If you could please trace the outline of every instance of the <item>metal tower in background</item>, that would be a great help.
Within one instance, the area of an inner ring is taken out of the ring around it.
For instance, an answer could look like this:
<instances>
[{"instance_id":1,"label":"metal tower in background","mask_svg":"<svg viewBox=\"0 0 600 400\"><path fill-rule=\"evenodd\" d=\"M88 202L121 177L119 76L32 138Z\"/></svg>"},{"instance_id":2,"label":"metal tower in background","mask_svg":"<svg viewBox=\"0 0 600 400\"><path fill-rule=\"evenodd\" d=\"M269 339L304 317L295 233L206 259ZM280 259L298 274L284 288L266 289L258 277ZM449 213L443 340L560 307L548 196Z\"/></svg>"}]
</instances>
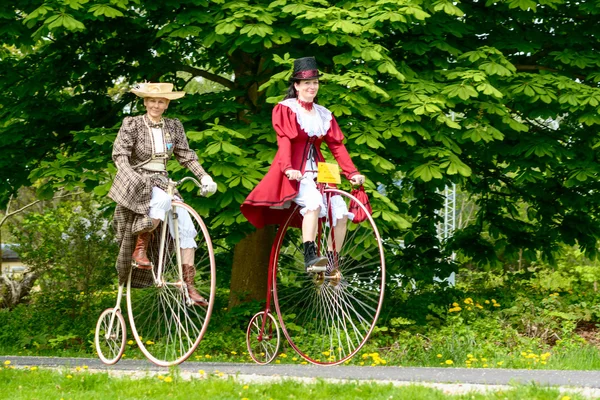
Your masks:
<instances>
[{"instance_id":1,"label":"metal tower in background","mask_svg":"<svg viewBox=\"0 0 600 400\"><path fill-rule=\"evenodd\" d=\"M443 242L452 236L456 228L456 219L457 215L456 204L456 184L452 184L452 186L446 186L443 193L444 197L444 207L441 211L442 213L443 221L438 224L437 231L438 238L440 242ZM455 286L455 273L453 272L446 279L436 278L436 279L441 281L446 280L451 286ZM453 261L455 256L453 252L451 258Z\"/></svg>"}]
</instances>

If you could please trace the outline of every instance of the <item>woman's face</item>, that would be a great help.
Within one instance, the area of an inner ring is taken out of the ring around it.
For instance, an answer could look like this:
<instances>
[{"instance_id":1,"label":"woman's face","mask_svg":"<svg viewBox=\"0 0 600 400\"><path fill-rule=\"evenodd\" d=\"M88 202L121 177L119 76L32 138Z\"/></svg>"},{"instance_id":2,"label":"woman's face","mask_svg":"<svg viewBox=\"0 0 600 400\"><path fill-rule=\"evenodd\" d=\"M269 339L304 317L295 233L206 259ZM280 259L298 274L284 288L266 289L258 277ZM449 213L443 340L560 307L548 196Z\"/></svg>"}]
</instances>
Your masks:
<instances>
[{"instance_id":1,"label":"woman's face","mask_svg":"<svg viewBox=\"0 0 600 400\"><path fill-rule=\"evenodd\" d=\"M165 98L144 98L144 104L147 110L148 115L154 120L158 121L161 117L165 110L168 108L169 100Z\"/></svg>"},{"instance_id":2,"label":"woman's face","mask_svg":"<svg viewBox=\"0 0 600 400\"><path fill-rule=\"evenodd\" d=\"M312 102L317 95L319 88L319 79L312 79L310 80L303 80L294 83L294 85L300 100L305 101Z\"/></svg>"}]
</instances>

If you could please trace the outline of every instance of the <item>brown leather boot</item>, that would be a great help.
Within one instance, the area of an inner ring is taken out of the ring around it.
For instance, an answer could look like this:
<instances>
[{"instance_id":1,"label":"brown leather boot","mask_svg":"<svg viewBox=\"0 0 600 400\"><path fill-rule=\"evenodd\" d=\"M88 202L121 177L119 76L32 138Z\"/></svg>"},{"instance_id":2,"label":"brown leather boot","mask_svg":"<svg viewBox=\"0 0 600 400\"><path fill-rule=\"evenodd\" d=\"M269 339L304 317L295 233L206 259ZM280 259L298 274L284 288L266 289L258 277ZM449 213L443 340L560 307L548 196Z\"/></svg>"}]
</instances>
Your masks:
<instances>
[{"instance_id":1,"label":"brown leather boot","mask_svg":"<svg viewBox=\"0 0 600 400\"><path fill-rule=\"evenodd\" d=\"M196 305L203 306L207 306L208 304L207 300L202 297L198 292L193 285L194 285L194 279L196 272L196 268L192 265L186 264L182 264L183 279L187 286L187 290L190 298Z\"/></svg>"},{"instance_id":2,"label":"brown leather boot","mask_svg":"<svg viewBox=\"0 0 600 400\"><path fill-rule=\"evenodd\" d=\"M147 257L146 250L151 238L151 232L145 232L140 234L139 233L137 240L134 251L132 255L132 264L139 269L150 270L152 269L152 265L151 261Z\"/></svg>"}]
</instances>

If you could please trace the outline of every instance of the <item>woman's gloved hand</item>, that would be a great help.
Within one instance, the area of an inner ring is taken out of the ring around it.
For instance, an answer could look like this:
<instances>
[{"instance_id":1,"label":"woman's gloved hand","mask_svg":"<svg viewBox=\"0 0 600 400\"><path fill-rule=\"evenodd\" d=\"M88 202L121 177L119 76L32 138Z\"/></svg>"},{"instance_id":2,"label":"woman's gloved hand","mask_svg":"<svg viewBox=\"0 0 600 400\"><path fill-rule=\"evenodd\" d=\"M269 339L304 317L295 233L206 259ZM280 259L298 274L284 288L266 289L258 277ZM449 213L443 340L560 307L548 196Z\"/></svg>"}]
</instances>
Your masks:
<instances>
[{"instance_id":1,"label":"woman's gloved hand","mask_svg":"<svg viewBox=\"0 0 600 400\"><path fill-rule=\"evenodd\" d=\"M201 182L202 188L201 190L203 194L208 195L214 194L215 193L217 189L217 185L213 180L211 176L207 175L206 175L201 178Z\"/></svg>"},{"instance_id":2,"label":"woman's gloved hand","mask_svg":"<svg viewBox=\"0 0 600 400\"><path fill-rule=\"evenodd\" d=\"M296 180L298 181L302 179L302 175L301 171L292 169L288 169L290 170L285 171L285 175L291 180Z\"/></svg>"},{"instance_id":3,"label":"woman's gloved hand","mask_svg":"<svg viewBox=\"0 0 600 400\"><path fill-rule=\"evenodd\" d=\"M360 185L364 184L366 177L363 175L358 174L351 177L350 180L353 185Z\"/></svg>"}]
</instances>

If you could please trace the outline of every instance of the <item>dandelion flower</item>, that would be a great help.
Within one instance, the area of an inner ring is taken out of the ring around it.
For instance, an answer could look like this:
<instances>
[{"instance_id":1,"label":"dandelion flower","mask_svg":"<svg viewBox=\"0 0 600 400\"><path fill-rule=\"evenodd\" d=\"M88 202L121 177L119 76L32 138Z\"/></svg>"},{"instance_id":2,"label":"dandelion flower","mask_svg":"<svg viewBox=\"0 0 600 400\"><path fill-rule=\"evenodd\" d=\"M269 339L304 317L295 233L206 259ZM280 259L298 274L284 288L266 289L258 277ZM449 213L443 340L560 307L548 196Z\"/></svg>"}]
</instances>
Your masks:
<instances>
[{"instance_id":1,"label":"dandelion flower","mask_svg":"<svg viewBox=\"0 0 600 400\"><path fill-rule=\"evenodd\" d=\"M442 354L437 354L437 358L442 358Z\"/></svg>"},{"instance_id":2,"label":"dandelion flower","mask_svg":"<svg viewBox=\"0 0 600 400\"><path fill-rule=\"evenodd\" d=\"M235 351L231 351L232 356L233 355L237 355L237 352Z\"/></svg>"},{"instance_id":3,"label":"dandelion flower","mask_svg":"<svg viewBox=\"0 0 600 400\"><path fill-rule=\"evenodd\" d=\"M134 341L132 340L130 340L126 343L129 345L133 345L134 343Z\"/></svg>"},{"instance_id":4,"label":"dandelion flower","mask_svg":"<svg viewBox=\"0 0 600 400\"><path fill-rule=\"evenodd\" d=\"M153 341L149 340L147 340L146 343L148 345L152 345L155 343Z\"/></svg>"},{"instance_id":5,"label":"dandelion flower","mask_svg":"<svg viewBox=\"0 0 600 400\"><path fill-rule=\"evenodd\" d=\"M38 367L37 366L33 366L29 369L32 371L34 371L38 369Z\"/></svg>"},{"instance_id":6,"label":"dandelion flower","mask_svg":"<svg viewBox=\"0 0 600 400\"><path fill-rule=\"evenodd\" d=\"M173 381L173 379L169 376L167 376L164 380L164 382L169 383Z\"/></svg>"},{"instance_id":7,"label":"dandelion flower","mask_svg":"<svg viewBox=\"0 0 600 400\"><path fill-rule=\"evenodd\" d=\"M246 386L243 386L244 391L245 390L249 388L249 385L244 385Z\"/></svg>"},{"instance_id":8,"label":"dandelion flower","mask_svg":"<svg viewBox=\"0 0 600 400\"><path fill-rule=\"evenodd\" d=\"M10 360L6 360L5 362L4 360L4 365L10 365L11 363L11 361Z\"/></svg>"},{"instance_id":9,"label":"dandelion flower","mask_svg":"<svg viewBox=\"0 0 600 400\"><path fill-rule=\"evenodd\" d=\"M445 364L450 365L454 364L453 363L453 361L451 360L447 360L446 359Z\"/></svg>"},{"instance_id":10,"label":"dandelion flower","mask_svg":"<svg viewBox=\"0 0 600 400\"><path fill-rule=\"evenodd\" d=\"M202 375L206 374L205 373L205 371L203 370L199 370L198 373Z\"/></svg>"},{"instance_id":11,"label":"dandelion flower","mask_svg":"<svg viewBox=\"0 0 600 400\"><path fill-rule=\"evenodd\" d=\"M166 378L162 375L159 375L156 377L160 380L164 380Z\"/></svg>"},{"instance_id":12,"label":"dandelion flower","mask_svg":"<svg viewBox=\"0 0 600 400\"><path fill-rule=\"evenodd\" d=\"M68 379L71 379L72 377L72 375L68 374L70 375L66 375L67 380Z\"/></svg>"}]
</instances>

